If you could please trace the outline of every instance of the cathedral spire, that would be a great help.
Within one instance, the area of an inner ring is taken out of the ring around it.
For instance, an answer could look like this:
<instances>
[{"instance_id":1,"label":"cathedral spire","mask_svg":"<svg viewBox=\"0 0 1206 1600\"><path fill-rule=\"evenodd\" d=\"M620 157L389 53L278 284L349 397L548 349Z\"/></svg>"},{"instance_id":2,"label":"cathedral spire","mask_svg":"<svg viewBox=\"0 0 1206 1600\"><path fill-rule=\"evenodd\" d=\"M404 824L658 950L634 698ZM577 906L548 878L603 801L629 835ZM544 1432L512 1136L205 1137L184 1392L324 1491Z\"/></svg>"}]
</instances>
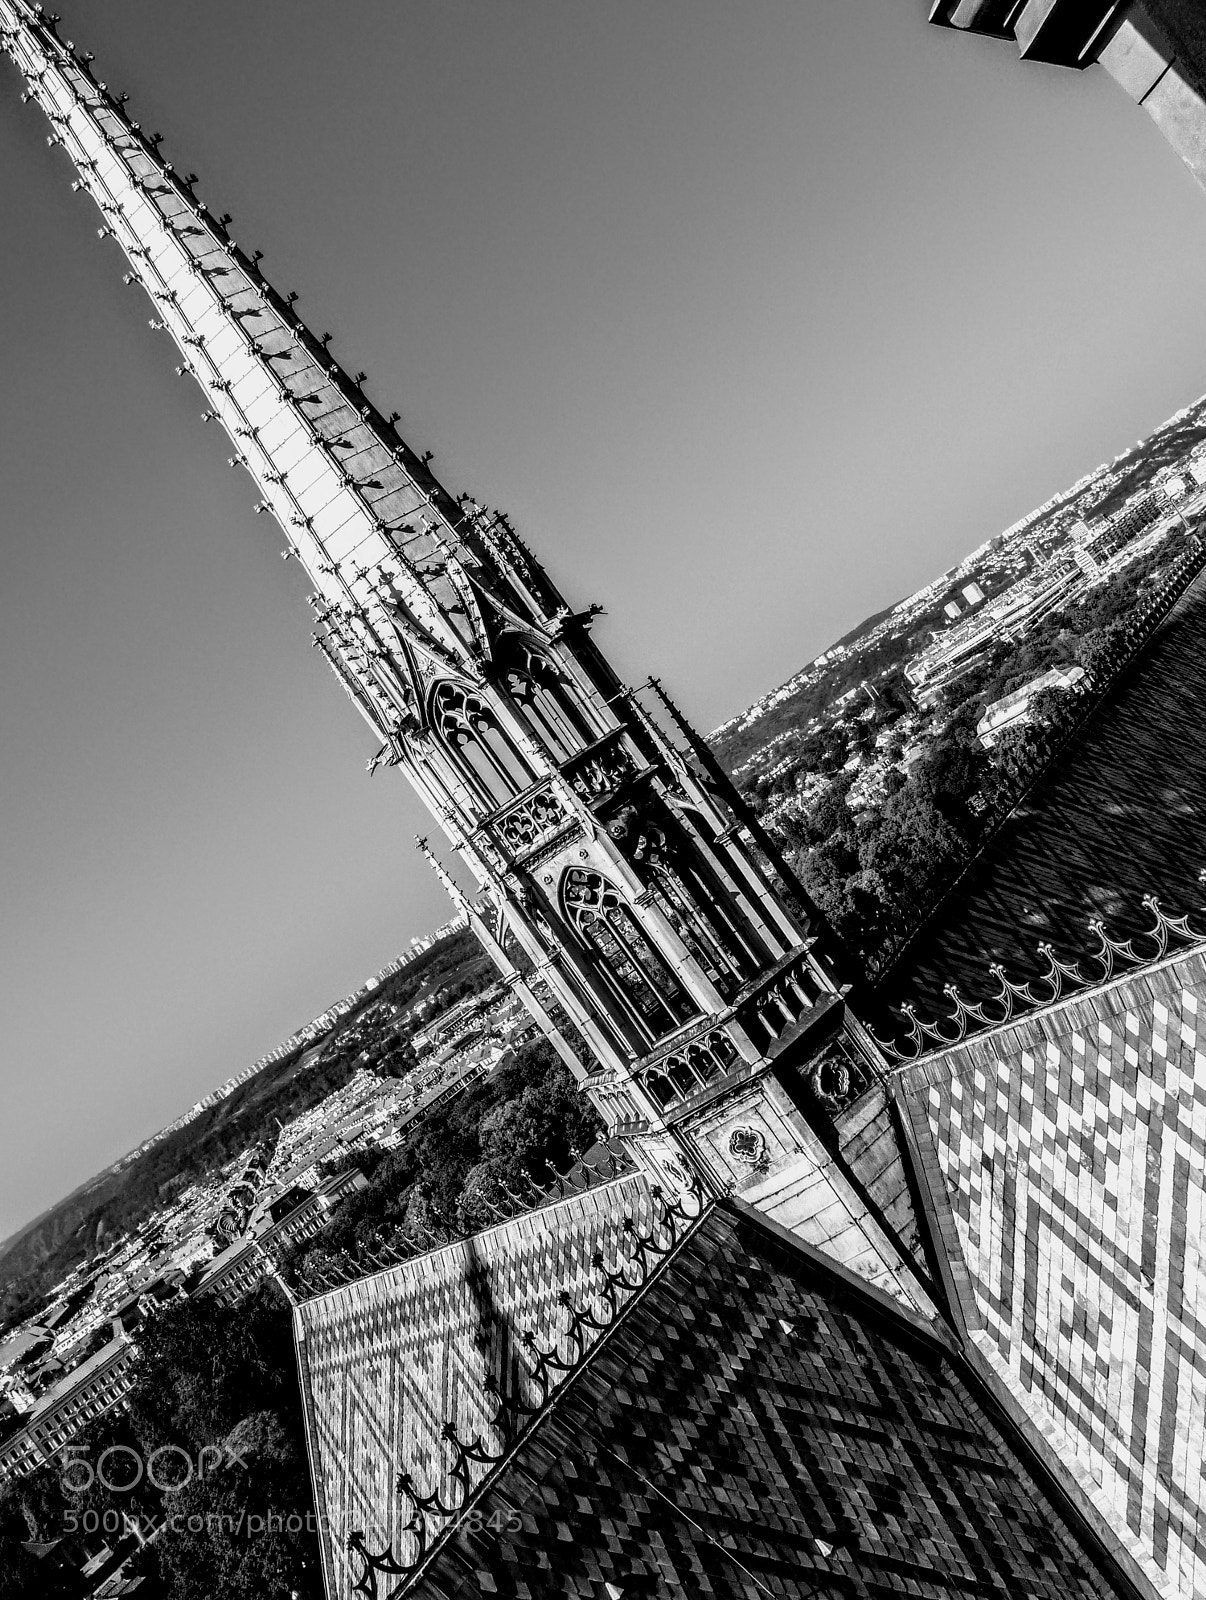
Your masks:
<instances>
[{"instance_id":1,"label":"cathedral spire","mask_svg":"<svg viewBox=\"0 0 1206 1600\"><path fill-rule=\"evenodd\" d=\"M77 170L74 188L91 196L101 211L100 235L116 240L129 262L125 282L150 296L153 328L166 332L178 349L177 373L198 383L204 395L203 419L221 424L235 446L230 465L248 472L262 497L255 509L273 513L287 535L283 557L299 559L312 580L322 650L369 724L396 754L400 734L413 721L417 676L428 661L476 678L491 649L483 598L530 621L547 621L564 603L501 518L455 500L429 471L428 460L408 446L360 388L365 374L348 375L295 311L296 294L277 292L260 269L260 253L241 250L228 231L230 216L213 214L195 195L196 175L179 173L159 152L160 135L149 136L127 115L124 95L115 95L92 75L91 59L58 38L54 18L23 0L0 0L0 38L53 129L48 142L63 147Z\"/></svg>"},{"instance_id":2,"label":"cathedral spire","mask_svg":"<svg viewBox=\"0 0 1206 1600\"><path fill-rule=\"evenodd\" d=\"M574 613L502 516L451 496L361 389L295 312L296 295L280 293L195 192L196 176L178 173L71 44L58 39L53 19L26 0L0 0L0 38L77 172L75 186L98 204L103 234L128 258L127 283L150 298L151 324L175 342L178 374L202 388L205 419L223 427L233 443L231 466L252 476L265 511L285 529L284 551L311 575L317 644L380 743L369 765L398 765L415 787L478 886L472 901L440 866L438 870L507 981L639 1160L673 1182L691 1173L720 1189L759 1182L774 1214L773 1167L794 1195L793 1163L814 1170L820 1157L800 1118L832 1111L838 1086L855 1087L882 1064L845 1006L819 920L703 744L659 690L688 748L683 751L620 681L589 634L598 607Z\"/></svg>"}]
</instances>

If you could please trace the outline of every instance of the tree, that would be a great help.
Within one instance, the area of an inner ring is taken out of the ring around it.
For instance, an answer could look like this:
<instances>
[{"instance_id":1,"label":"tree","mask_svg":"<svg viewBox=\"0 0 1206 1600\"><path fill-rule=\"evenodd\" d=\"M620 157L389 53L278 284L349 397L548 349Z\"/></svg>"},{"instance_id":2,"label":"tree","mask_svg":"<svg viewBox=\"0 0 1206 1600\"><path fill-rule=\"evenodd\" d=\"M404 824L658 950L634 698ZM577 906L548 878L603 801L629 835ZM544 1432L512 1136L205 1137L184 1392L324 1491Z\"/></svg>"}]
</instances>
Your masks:
<instances>
[{"instance_id":1,"label":"tree","mask_svg":"<svg viewBox=\"0 0 1206 1600\"><path fill-rule=\"evenodd\" d=\"M141 1357L128 1409L136 1432L146 1445L187 1441L192 1448L216 1442L245 1416L271 1402L287 1407L294 1393L291 1325L275 1288L266 1286L231 1309L210 1298L193 1299L170 1305L148 1323L140 1339Z\"/></svg>"},{"instance_id":2,"label":"tree","mask_svg":"<svg viewBox=\"0 0 1206 1600\"><path fill-rule=\"evenodd\" d=\"M263 1596L295 1594L316 1599L322 1593L313 1507L305 1458L293 1436L275 1412L259 1412L246 1417L226 1439L227 1461L214 1472L198 1477L170 1497L168 1525L156 1544L161 1573L168 1583L171 1600L209 1600L217 1594L229 1600L263 1600Z\"/></svg>"},{"instance_id":3,"label":"tree","mask_svg":"<svg viewBox=\"0 0 1206 1600\"><path fill-rule=\"evenodd\" d=\"M546 1162L563 1171L572 1163L574 1150L586 1150L602 1132L601 1122L546 1040L537 1040L521 1046L487 1078L416 1128L402 1146L386 1155L370 1175L367 1189L345 1201L322 1239L298 1252L289 1267L301 1271L354 1257L359 1248L384 1242L424 1244L431 1229L474 1230L497 1220L499 1206L510 1208L506 1187L523 1194L527 1175L542 1181L547 1177Z\"/></svg>"},{"instance_id":4,"label":"tree","mask_svg":"<svg viewBox=\"0 0 1206 1600\"><path fill-rule=\"evenodd\" d=\"M289 1312L276 1286L266 1285L231 1309L206 1298L169 1307L147 1326L130 1409L130 1422L148 1456L157 1445L173 1445L177 1460L190 1459L194 1470L161 1496L168 1523L154 1546L171 1600L207 1600L214 1594L250 1599L272 1594L320 1595L317 1542Z\"/></svg>"},{"instance_id":5,"label":"tree","mask_svg":"<svg viewBox=\"0 0 1206 1600\"><path fill-rule=\"evenodd\" d=\"M931 802L949 822L963 822L966 818L966 799L980 783L986 763L982 750L948 732L948 736L935 743L914 769L912 781L918 795Z\"/></svg>"},{"instance_id":6,"label":"tree","mask_svg":"<svg viewBox=\"0 0 1206 1600\"><path fill-rule=\"evenodd\" d=\"M1108 677L1112 662L1126 651L1124 623L1116 622L1107 626L1096 628L1084 634L1078 642L1075 649L1076 659L1096 682Z\"/></svg>"}]
</instances>

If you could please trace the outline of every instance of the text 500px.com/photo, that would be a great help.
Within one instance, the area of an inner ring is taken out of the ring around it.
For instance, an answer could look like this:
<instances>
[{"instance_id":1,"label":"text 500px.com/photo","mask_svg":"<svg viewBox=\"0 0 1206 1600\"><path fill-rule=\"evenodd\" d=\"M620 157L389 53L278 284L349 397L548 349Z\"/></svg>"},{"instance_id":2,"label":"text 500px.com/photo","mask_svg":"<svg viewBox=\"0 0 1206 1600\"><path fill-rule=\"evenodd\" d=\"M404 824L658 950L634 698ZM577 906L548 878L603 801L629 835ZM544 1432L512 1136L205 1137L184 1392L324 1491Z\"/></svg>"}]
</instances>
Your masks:
<instances>
[{"instance_id":1,"label":"text 500px.com/photo","mask_svg":"<svg viewBox=\"0 0 1206 1600\"><path fill-rule=\"evenodd\" d=\"M259 1535L317 1533L321 1524L314 1511L285 1513L280 1511L254 1512L246 1508L238 1513L171 1513L161 1518L133 1515L110 1508L102 1513L92 1508L81 1514L69 1511L64 1517L63 1534L68 1535L80 1532L87 1534L99 1532L124 1537L135 1535L145 1542L152 1534L164 1532L222 1535L251 1538Z\"/></svg>"}]
</instances>

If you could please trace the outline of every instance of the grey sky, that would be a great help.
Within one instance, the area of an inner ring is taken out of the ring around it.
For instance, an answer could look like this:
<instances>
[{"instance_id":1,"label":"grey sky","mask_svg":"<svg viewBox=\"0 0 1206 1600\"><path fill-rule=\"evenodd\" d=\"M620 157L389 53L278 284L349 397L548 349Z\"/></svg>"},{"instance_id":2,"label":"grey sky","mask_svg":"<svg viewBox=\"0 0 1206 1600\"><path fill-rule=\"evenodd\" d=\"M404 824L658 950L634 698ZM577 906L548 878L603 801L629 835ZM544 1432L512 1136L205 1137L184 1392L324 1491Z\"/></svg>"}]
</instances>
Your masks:
<instances>
[{"instance_id":1,"label":"grey sky","mask_svg":"<svg viewBox=\"0 0 1206 1600\"><path fill-rule=\"evenodd\" d=\"M72 36L183 168L201 173L199 190L334 343L454 489L506 508L575 599L608 607L597 636L629 678L661 673L704 728L741 709L866 614L892 602L1204 389L1206 201L1146 120L1104 76L1020 66L1010 49L926 28L922 0L580 0L362 0L350 7L310 0L58 0ZM410 843L424 819L402 780L363 775L372 740L310 645L304 589L215 430L201 427L199 390L174 376L172 355L84 199L6 63L0 70L0 285L4 306L0 433L0 975L3 995L0 1235L9 1231L249 1062L448 913Z\"/></svg>"}]
</instances>

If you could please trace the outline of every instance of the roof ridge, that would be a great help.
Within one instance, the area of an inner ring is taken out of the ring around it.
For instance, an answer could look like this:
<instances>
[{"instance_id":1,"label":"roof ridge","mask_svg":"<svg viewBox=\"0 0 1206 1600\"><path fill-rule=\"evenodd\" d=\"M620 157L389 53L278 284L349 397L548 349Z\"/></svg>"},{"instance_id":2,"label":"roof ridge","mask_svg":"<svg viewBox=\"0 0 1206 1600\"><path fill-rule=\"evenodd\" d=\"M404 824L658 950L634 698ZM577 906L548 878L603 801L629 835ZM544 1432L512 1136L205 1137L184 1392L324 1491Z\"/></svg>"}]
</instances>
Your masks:
<instances>
[{"instance_id":1,"label":"roof ridge","mask_svg":"<svg viewBox=\"0 0 1206 1600\"><path fill-rule=\"evenodd\" d=\"M539 1400L531 1406L513 1396L507 1398L487 1378L486 1389L498 1404L491 1426L501 1439L501 1449L491 1449L480 1434L465 1442L451 1423L445 1423L441 1436L453 1449L454 1461L444 1475L460 1492L459 1500L447 1501L441 1484L425 1495L406 1470L398 1472L397 1485L415 1507L409 1522L396 1524L415 1544L409 1561L394 1554L392 1539L383 1550L372 1555L359 1529L348 1535L348 1551L363 1564L352 1591L376 1600L378 1574L404 1579L388 1591L391 1600L406 1593L457 1530L469 1506L488 1488L635 1306L720 1202L696 1189L671 1201L657 1184L648 1188L658 1207L647 1232L640 1234L627 1218L625 1226L634 1253L609 1269L601 1251L593 1259L605 1282L594 1298L606 1302L603 1321L593 1314L590 1304L576 1305L568 1290L560 1291L557 1302L569 1312L569 1326L548 1349L541 1349L529 1331L521 1340L530 1361L529 1376L539 1389ZM434 1538L428 1538L428 1518L443 1518ZM574 1347L568 1361L559 1353L562 1340L569 1340ZM623 1269L636 1262L636 1283ZM484 1469L470 1482L474 1464Z\"/></svg>"},{"instance_id":2,"label":"roof ridge","mask_svg":"<svg viewBox=\"0 0 1206 1600\"><path fill-rule=\"evenodd\" d=\"M327 1518L323 1557L335 1593L374 1595L379 1578L389 1591L426 1563L445 1532L462 1524L467 1505L600 1346L715 1205L696 1189L669 1195L638 1171L519 1216L411 1262L353 1282L295 1308L294 1324L316 1494ZM348 1474L346 1465L368 1445L379 1464L367 1479Z\"/></svg>"},{"instance_id":3,"label":"roof ridge","mask_svg":"<svg viewBox=\"0 0 1206 1600\"><path fill-rule=\"evenodd\" d=\"M426 1260L467 1241L487 1237L527 1217L632 1177L638 1172L625 1154L607 1148L608 1176L592 1184L590 1173L601 1174L602 1169L582 1155L564 1175L545 1162L555 1181L543 1190L529 1176L528 1185L540 1198L528 1203L507 1186L503 1185L507 1198L516 1204L516 1210L483 1228L468 1231L439 1241L430 1228L423 1230L436 1242L382 1262L377 1253L365 1245L356 1259L350 1262L350 1272L336 1282L316 1285L312 1274L299 1275L298 1290L313 1288L316 1292L298 1294L299 1303L309 1303L334 1293L352 1283L363 1282L412 1263ZM374 1263L370 1271L358 1272L365 1256ZM581 1188L568 1188L580 1175L584 1180ZM380 1250L387 1258L391 1249L404 1247L385 1245ZM330 1273L319 1271L319 1277L329 1277Z\"/></svg>"},{"instance_id":4,"label":"roof ridge","mask_svg":"<svg viewBox=\"0 0 1206 1600\"><path fill-rule=\"evenodd\" d=\"M1042 942L1035 948L1048 964L1046 971L1019 984L1010 980L1000 962L991 963L986 970L998 982L998 992L981 1001L965 1002L956 983L943 986L955 1009L945 1017L925 1021L910 1001L897 1007L910 1025L907 1033L893 1041L875 1040L899 1073L937 1050L952 1048L973 1036L988 1034L1073 999L1104 991L1115 983L1151 971L1181 956L1206 949L1206 933L1191 927L1189 912L1177 917L1165 914L1155 894L1146 894L1141 902L1155 917L1155 926L1124 940L1112 939L1102 918L1091 919L1087 929L1097 937L1097 946L1069 960L1060 960L1050 942ZM1100 963L1100 974L1087 976L1080 969L1081 960ZM1136 941L1152 940L1155 947L1150 955L1135 949ZM1033 984L1049 984L1049 995L1034 994ZM986 1008L1001 1005L1001 1015L993 1017ZM1170 954L1170 945L1177 940L1182 946Z\"/></svg>"}]
</instances>

